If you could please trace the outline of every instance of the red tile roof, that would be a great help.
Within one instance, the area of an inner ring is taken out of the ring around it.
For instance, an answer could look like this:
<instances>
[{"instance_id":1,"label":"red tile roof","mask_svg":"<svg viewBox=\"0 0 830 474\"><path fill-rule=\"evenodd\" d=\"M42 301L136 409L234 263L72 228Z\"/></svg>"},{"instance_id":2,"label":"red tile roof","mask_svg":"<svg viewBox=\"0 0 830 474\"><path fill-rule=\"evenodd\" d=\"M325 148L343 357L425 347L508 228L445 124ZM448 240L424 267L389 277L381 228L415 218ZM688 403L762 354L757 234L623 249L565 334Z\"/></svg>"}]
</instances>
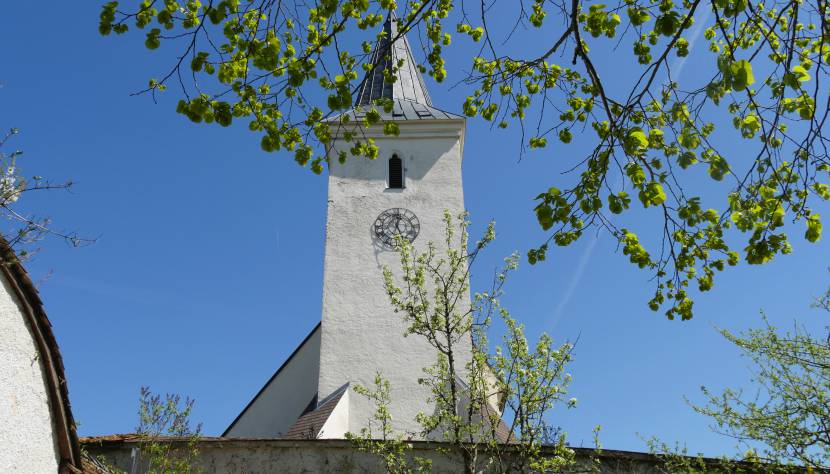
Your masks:
<instances>
[{"instance_id":1,"label":"red tile roof","mask_svg":"<svg viewBox=\"0 0 830 474\"><path fill-rule=\"evenodd\" d=\"M316 439L324 425L346 391L349 385L345 385L336 391L313 410L309 411L302 415L289 429L282 437L282 439Z\"/></svg>"}]
</instances>

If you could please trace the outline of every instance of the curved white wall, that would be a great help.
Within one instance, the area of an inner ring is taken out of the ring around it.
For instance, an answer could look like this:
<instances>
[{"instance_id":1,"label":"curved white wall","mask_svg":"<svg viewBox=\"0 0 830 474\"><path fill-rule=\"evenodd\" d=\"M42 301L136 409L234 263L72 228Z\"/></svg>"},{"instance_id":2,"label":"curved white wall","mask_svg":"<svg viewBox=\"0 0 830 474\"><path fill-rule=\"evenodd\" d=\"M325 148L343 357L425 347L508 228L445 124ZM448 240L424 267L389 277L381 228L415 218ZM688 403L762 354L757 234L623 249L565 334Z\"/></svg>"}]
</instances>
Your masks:
<instances>
[{"instance_id":1,"label":"curved white wall","mask_svg":"<svg viewBox=\"0 0 830 474\"><path fill-rule=\"evenodd\" d=\"M28 325L10 285L1 273L2 287L0 293L0 472L31 473L57 473L59 456L53 433L53 425L42 362L34 342L32 330Z\"/></svg>"}]
</instances>

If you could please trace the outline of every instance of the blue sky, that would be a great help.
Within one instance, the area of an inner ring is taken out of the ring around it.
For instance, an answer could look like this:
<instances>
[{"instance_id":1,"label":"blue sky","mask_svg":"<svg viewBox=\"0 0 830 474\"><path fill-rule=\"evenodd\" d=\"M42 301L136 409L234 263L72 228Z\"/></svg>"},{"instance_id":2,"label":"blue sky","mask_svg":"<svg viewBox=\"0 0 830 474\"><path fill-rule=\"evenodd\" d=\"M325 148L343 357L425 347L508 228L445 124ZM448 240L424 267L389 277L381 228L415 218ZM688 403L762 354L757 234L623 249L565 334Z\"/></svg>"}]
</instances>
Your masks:
<instances>
[{"instance_id":1,"label":"blue sky","mask_svg":"<svg viewBox=\"0 0 830 474\"><path fill-rule=\"evenodd\" d=\"M82 436L130 431L136 426L139 386L148 385L156 392L178 392L196 398L195 420L203 421L206 434L219 435L320 318L326 191L326 180L296 166L289 155L262 153L256 137L242 127L195 126L174 112L174 92L154 103L147 97L129 97L167 64L147 52L138 36L104 40L97 33L98 2L13 2L4 8L0 38L5 45L0 94L0 127L22 129L12 145L24 149L23 172L77 182L72 193L56 192L27 196L26 208L52 217L56 227L99 237L95 245L73 250L59 241L47 241L28 269L39 285L60 344L67 369L72 405ZM719 276L714 291L696 298L696 317L689 322L669 321L645 306L651 287L647 274L630 265L607 236L588 236L571 248L554 250L545 264L521 267L508 287L504 305L527 324L529 335L547 331L560 341L578 339L571 394L580 400L577 410L554 413L552 420L565 428L573 445L591 445L593 426L603 424L602 443L612 449L646 450L642 436L687 443L691 451L714 455L731 452L732 441L709 431L707 420L694 413L683 400L700 401L699 386L743 385L748 379L747 364L714 328L739 329L760 324L759 310L764 309L773 322L790 326L795 318L811 327L822 327L825 317L808 306L830 283L826 242L811 245L795 237L795 253L759 268L742 265ZM499 235L472 282L485 284L494 265L514 250L525 251L545 238L532 215L532 198L541 191L570 179L559 172L585 151L579 136L570 147L556 145L518 160L518 131L494 132L478 120L468 122L464 169L465 202L478 230L495 218ZM428 81L435 104L457 112L464 92ZM462 47L450 52L450 81L459 77L471 53ZM660 231L649 213L634 213L632 219L643 238ZM624 60L607 53L607 67L632 62L627 52ZM692 75L701 68L676 65Z\"/></svg>"}]
</instances>

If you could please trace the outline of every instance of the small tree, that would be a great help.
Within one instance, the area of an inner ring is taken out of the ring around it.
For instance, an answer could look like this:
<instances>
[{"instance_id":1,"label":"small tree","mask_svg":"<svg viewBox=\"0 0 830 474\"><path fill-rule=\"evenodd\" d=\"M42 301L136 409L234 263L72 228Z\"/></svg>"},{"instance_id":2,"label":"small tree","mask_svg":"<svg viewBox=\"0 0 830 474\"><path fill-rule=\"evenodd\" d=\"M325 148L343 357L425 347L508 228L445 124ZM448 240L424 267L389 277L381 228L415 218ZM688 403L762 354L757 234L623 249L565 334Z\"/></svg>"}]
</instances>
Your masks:
<instances>
[{"instance_id":1,"label":"small tree","mask_svg":"<svg viewBox=\"0 0 830 474\"><path fill-rule=\"evenodd\" d=\"M660 441L656 437L647 441L650 452L659 458L659 462L656 467L658 471L667 474L687 473L694 474L776 474L803 473L805 469L769 462L759 458L753 450L749 450L739 457L731 458L727 456L722 456L718 458L707 458L699 454L695 456L690 455L686 447L679 444L672 446Z\"/></svg>"},{"instance_id":2,"label":"small tree","mask_svg":"<svg viewBox=\"0 0 830 474\"><path fill-rule=\"evenodd\" d=\"M169 393L163 397L151 392L148 387L142 387L140 392L139 423L137 433L140 437L141 457L146 457L147 467L147 474L194 474L200 471L195 464L198 454L198 442L201 436L201 423L192 429L189 418L195 401L187 397L183 402L179 395ZM163 438L170 438L167 442Z\"/></svg>"},{"instance_id":3,"label":"small tree","mask_svg":"<svg viewBox=\"0 0 830 474\"><path fill-rule=\"evenodd\" d=\"M470 298L469 285L470 268L480 253L495 237L494 224L490 224L482 238L468 251L468 222L464 213L456 218L445 212L445 239L441 244L428 243L423 251L417 251L407 240L397 239L397 250L400 256L400 272L384 267L385 287L393 308L406 322L406 336L422 337L436 351L436 363L424 369L424 376L417 381L429 387L434 411L429 414L419 414L423 437L446 441L448 452L462 454L465 471L469 473L485 471L514 472L560 470L573 464L573 452L565 446L565 434L547 424L547 416L556 405L575 406L576 399L565 400L567 388L572 378L564 370L572 355L573 346L569 343L556 348L552 339L544 333L535 344L530 344L524 334L524 329L499 302L508 274L518 266L518 255L510 256L496 273L489 289ZM375 392L360 387L357 391L375 400L378 410L375 417L381 424L383 439L389 440L388 383L378 376ZM491 353L487 337L496 321L503 323L504 335L500 345ZM402 444L399 438L392 443L377 442L373 451L379 454L393 453ZM370 431L363 431L361 438L365 445Z\"/></svg>"},{"instance_id":4,"label":"small tree","mask_svg":"<svg viewBox=\"0 0 830 474\"><path fill-rule=\"evenodd\" d=\"M431 465L431 460L409 455L411 444L404 440L402 433L395 434L391 426L392 419L389 408L391 402L389 381L383 378L380 372L375 377L373 389L358 385L354 387L355 392L370 399L375 404L375 412L367 427L363 428L358 436L348 432L345 437L352 441L359 450L373 454L380 457L387 472L407 474L429 472Z\"/></svg>"},{"instance_id":5,"label":"small tree","mask_svg":"<svg viewBox=\"0 0 830 474\"><path fill-rule=\"evenodd\" d=\"M754 368L753 382L759 387L753 396L747 397L743 390L729 388L720 393L715 393L705 387L700 387L708 402L702 406L692 405L694 410L711 418L715 422L714 430L738 441L738 450L744 453L732 459L710 459L688 457L686 448L672 447L655 439L648 441L651 452L665 457L665 472L711 472L715 473L740 472L799 472L830 469L830 337L819 339L802 325L795 324L792 331L782 331L770 324L764 315L764 326L736 334L727 330L718 331L728 340L740 348L752 361ZM830 313L830 289L813 305Z\"/></svg>"},{"instance_id":6,"label":"small tree","mask_svg":"<svg viewBox=\"0 0 830 474\"><path fill-rule=\"evenodd\" d=\"M717 430L737 439L764 461L782 464L794 463L821 470L830 469L830 344L826 338L817 338L802 326L796 324L792 331L783 332L773 326L764 318L765 326L737 334L721 329L721 334L738 347L751 359L755 367L754 381L759 385L759 392L754 397L746 397L742 390L728 389L719 394L702 387L703 394L709 399L705 406L694 406L696 411L712 418ZM826 296L819 302L822 308L830 312L830 299Z\"/></svg>"}]
</instances>

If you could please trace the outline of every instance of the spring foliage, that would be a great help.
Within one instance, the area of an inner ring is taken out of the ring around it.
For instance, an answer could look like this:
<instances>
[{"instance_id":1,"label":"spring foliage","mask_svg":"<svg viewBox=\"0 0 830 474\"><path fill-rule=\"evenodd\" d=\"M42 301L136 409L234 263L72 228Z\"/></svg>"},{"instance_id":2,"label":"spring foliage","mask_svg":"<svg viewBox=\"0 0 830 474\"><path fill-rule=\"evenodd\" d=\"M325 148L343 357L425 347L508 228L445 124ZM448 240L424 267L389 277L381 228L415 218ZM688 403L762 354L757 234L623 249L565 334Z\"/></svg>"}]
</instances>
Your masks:
<instances>
[{"instance_id":1,"label":"spring foliage","mask_svg":"<svg viewBox=\"0 0 830 474\"><path fill-rule=\"evenodd\" d=\"M139 408L139 423L136 432L140 438L141 457L146 466L146 474L197 474L200 470L196 462L199 454L198 443L201 437L201 424L192 427L189 419L194 401L189 398L182 400L179 395L169 394L163 397L153 393L146 387L142 387Z\"/></svg>"},{"instance_id":2,"label":"spring foliage","mask_svg":"<svg viewBox=\"0 0 830 474\"><path fill-rule=\"evenodd\" d=\"M615 238L632 264L651 273L655 289L648 306L672 319L693 317L692 291L710 291L717 273L742 261L755 266L792 251L792 231L812 243L820 240L823 224L815 204L830 197L825 129L828 112L827 64L830 53L827 1L818 0L628 0L606 3L572 0L525 0L461 3L446 0L323 0L309 5L265 0L132 0L127 7L111 1L102 7L99 30L104 35L140 30L148 49L174 48L178 59L157 79L150 79L144 92L155 94L174 84L180 97L176 110L195 122L225 125L242 120L258 136L265 151L288 151L299 164L321 173L334 127L341 127L363 77L377 65L370 63L372 46L385 15L397 10L399 37L411 30L420 31L425 61L419 67L439 83L449 76L446 53L458 39L481 44L470 63L453 65L471 92L460 103L463 113L500 127L521 126L523 146L536 149L568 147L578 133L588 152L561 150L576 181L563 187L559 182L536 196L535 216L549 236L527 255L531 263L546 260L550 245L569 246L594 227ZM669 63L677 58L709 66L702 78L681 88ZM630 57L635 73L629 79L598 61L596 52L613 48ZM345 133L353 147L337 158L376 158L378 146L359 132ZM637 203L658 222L654 228L632 229L623 218ZM513 34L490 33L513 11L517 25L533 31L516 46ZM378 109L393 106L379 101L360 123L366 127L379 121ZM702 200L709 185L719 190L713 202ZM689 179L701 168L711 182ZM742 143L728 150L723 144ZM704 37L694 46L699 31Z\"/></svg>"},{"instance_id":3,"label":"spring foliage","mask_svg":"<svg viewBox=\"0 0 830 474\"><path fill-rule=\"evenodd\" d=\"M577 399L566 397L571 377L565 370L572 357L573 346L567 343L557 347L549 336L543 333L534 344L525 337L523 328L498 301L508 276L518 265L518 255L510 256L496 275L487 291L474 294L470 301L469 272L479 254L496 236L492 222L483 237L468 250L468 222L464 214L454 217L445 211L445 241L427 244L423 250L417 250L405 239L397 238L397 250L400 256L400 269L384 268L385 287L394 311L405 321L407 337L423 338L436 353L436 362L425 368L416 382L429 388L431 410L418 416L421 432L410 435L445 442L449 452L462 455L466 472L562 472L572 466L574 454L565 444L565 434L549 424L554 408L574 408ZM378 373L374 388L358 387L357 391L373 401L377 409L372 424L359 435L352 436L361 448L382 456L389 472L428 471L429 462L410 455L403 433L394 433L391 426L389 383ZM503 333L500 343L491 349L487 336L493 331L495 322Z\"/></svg>"}]
</instances>

